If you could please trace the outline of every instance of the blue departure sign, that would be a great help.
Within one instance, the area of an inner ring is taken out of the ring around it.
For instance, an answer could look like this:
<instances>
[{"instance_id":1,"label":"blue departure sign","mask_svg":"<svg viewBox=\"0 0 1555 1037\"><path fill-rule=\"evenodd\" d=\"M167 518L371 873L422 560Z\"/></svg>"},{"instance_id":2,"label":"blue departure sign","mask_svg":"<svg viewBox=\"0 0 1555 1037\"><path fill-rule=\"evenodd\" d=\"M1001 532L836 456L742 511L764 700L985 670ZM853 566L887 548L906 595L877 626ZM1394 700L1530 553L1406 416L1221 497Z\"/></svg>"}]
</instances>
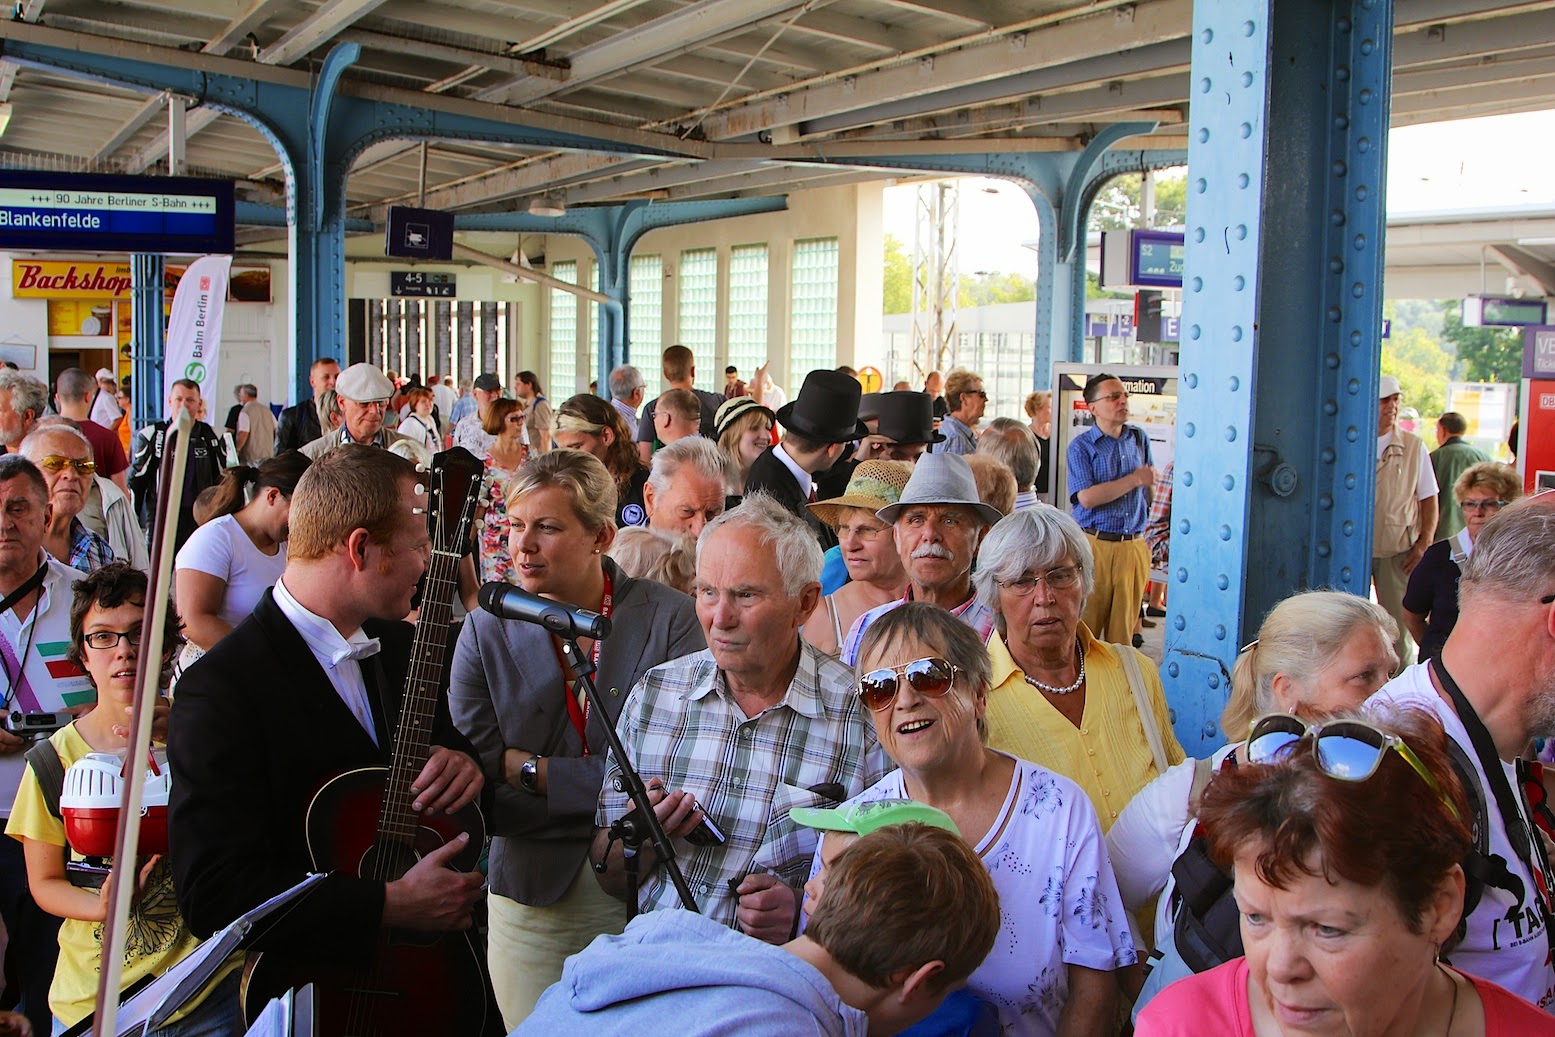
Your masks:
<instances>
[{"instance_id":1,"label":"blue departure sign","mask_svg":"<svg viewBox=\"0 0 1555 1037\"><path fill-rule=\"evenodd\" d=\"M128 176L0 171L0 250L140 252L170 254L231 253L234 249L234 193L231 181L183 177Z\"/></svg>"},{"instance_id":2,"label":"blue departure sign","mask_svg":"<svg viewBox=\"0 0 1555 1037\"><path fill-rule=\"evenodd\" d=\"M1185 248L1184 235L1180 233L1139 230L1132 233L1132 257L1130 282L1135 285L1150 288L1182 288L1185 263Z\"/></svg>"}]
</instances>

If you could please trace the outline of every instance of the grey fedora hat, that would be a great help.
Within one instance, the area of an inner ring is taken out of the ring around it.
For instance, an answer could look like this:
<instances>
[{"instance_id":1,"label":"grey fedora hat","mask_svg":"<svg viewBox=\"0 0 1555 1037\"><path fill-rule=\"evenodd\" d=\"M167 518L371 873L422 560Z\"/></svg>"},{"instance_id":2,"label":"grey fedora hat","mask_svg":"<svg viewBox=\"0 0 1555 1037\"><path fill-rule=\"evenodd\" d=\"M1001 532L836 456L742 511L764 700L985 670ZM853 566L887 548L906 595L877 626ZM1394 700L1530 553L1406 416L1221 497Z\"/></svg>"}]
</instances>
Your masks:
<instances>
[{"instance_id":1,"label":"grey fedora hat","mask_svg":"<svg viewBox=\"0 0 1555 1037\"><path fill-rule=\"evenodd\" d=\"M882 522L893 523L902 509L914 505L960 505L973 509L984 522L993 525L1005 517L999 510L980 501L971 467L963 457L953 454L929 453L919 459L899 501L879 510L876 514Z\"/></svg>"}]
</instances>

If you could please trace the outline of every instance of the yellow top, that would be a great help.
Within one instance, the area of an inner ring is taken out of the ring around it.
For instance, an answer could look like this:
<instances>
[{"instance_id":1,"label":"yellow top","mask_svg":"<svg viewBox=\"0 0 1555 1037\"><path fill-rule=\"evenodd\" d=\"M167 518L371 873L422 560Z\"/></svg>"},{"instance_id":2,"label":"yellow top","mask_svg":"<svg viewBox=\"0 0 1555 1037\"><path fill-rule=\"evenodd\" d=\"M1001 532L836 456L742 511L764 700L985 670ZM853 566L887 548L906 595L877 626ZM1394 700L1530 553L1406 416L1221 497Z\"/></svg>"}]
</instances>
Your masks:
<instances>
[{"instance_id":1,"label":"yellow top","mask_svg":"<svg viewBox=\"0 0 1555 1037\"><path fill-rule=\"evenodd\" d=\"M147 976L159 976L201 943L186 927L175 902L170 862L165 856L153 869L146 890L130 914L121 990ZM59 955L48 1001L53 1014L69 1027L94 1010L102 949L103 923L66 918L59 933ZM50 813L30 766L25 770L5 832L8 837L31 839L63 848L67 845L63 822ZM50 739L66 769L92 751L71 723L53 734ZM242 953L233 955L194 997L168 1020L174 1023L196 1009L215 985L244 962Z\"/></svg>"},{"instance_id":2,"label":"yellow top","mask_svg":"<svg viewBox=\"0 0 1555 1037\"><path fill-rule=\"evenodd\" d=\"M995 633L987 644L993 673L987 713L990 746L1046 767L1078 783L1094 805L1105 834L1132 797L1158 774L1117 647L1098 641L1082 623L1078 633L1084 645L1086 674L1084 711L1078 728L1053 707L1041 692L1027 684L1000 634ZM1174 734L1157 668L1148 658L1139 654L1140 666L1170 766L1185 760L1185 754Z\"/></svg>"}]
</instances>

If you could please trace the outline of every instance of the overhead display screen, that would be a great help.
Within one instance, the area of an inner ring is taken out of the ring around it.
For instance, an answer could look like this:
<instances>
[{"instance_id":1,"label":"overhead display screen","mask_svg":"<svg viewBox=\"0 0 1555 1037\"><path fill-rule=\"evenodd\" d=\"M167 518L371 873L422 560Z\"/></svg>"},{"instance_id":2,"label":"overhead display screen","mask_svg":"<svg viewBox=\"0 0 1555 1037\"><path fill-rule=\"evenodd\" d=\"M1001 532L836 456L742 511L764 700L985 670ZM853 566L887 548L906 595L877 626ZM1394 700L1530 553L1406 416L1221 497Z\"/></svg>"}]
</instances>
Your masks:
<instances>
[{"instance_id":1,"label":"overhead display screen","mask_svg":"<svg viewBox=\"0 0 1555 1037\"><path fill-rule=\"evenodd\" d=\"M48 173L29 171L0 171L0 249L34 251L84 251L177 254L232 253L234 246L234 195L231 181L199 178Z\"/></svg>"}]
</instances>

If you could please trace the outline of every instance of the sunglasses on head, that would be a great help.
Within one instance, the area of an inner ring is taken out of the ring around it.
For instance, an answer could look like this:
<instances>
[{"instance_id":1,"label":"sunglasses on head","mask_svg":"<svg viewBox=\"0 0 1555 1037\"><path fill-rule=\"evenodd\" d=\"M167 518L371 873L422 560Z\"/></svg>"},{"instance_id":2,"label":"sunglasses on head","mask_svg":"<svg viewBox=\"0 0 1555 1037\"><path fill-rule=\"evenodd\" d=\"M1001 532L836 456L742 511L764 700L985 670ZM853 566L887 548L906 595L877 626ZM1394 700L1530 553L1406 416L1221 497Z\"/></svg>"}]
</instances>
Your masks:
<instances>
[{"instance_id":1,"label":"sunglasses on head","mask_svg":"<svg viewBox=\"0 0 1555 1037\"><path fill-rule=\"evenodd\" d=\"M1310 738L1313 743L1313 754L1322 772L1338 780L1357 782L1368 780L1375 774L1387 750L1395 750L1437 795L1456 818L1458 813L1428 768L1400 737L1362 721L1346 719L1313 724L1288 714L1269 714L1254 722L1247 744L1247 759L1252 764L1274 764L1288 758L1295 747Z\"/></svg>"},{"instance_id":2,"label":"sunglasses on head","mask_svg":"<svg viewBox=\"0 0 1555 1037\"><path fill-rule=\"evenodd\" d=\"M892 705L899 689L899 674L916 693L936 698L945 696L952 687L958 668L941 658L929 657L915 660L899 666L876 669L861 676L857 686L859 699L872 711L883 711Z\"/></svg>"}]
</instances>

